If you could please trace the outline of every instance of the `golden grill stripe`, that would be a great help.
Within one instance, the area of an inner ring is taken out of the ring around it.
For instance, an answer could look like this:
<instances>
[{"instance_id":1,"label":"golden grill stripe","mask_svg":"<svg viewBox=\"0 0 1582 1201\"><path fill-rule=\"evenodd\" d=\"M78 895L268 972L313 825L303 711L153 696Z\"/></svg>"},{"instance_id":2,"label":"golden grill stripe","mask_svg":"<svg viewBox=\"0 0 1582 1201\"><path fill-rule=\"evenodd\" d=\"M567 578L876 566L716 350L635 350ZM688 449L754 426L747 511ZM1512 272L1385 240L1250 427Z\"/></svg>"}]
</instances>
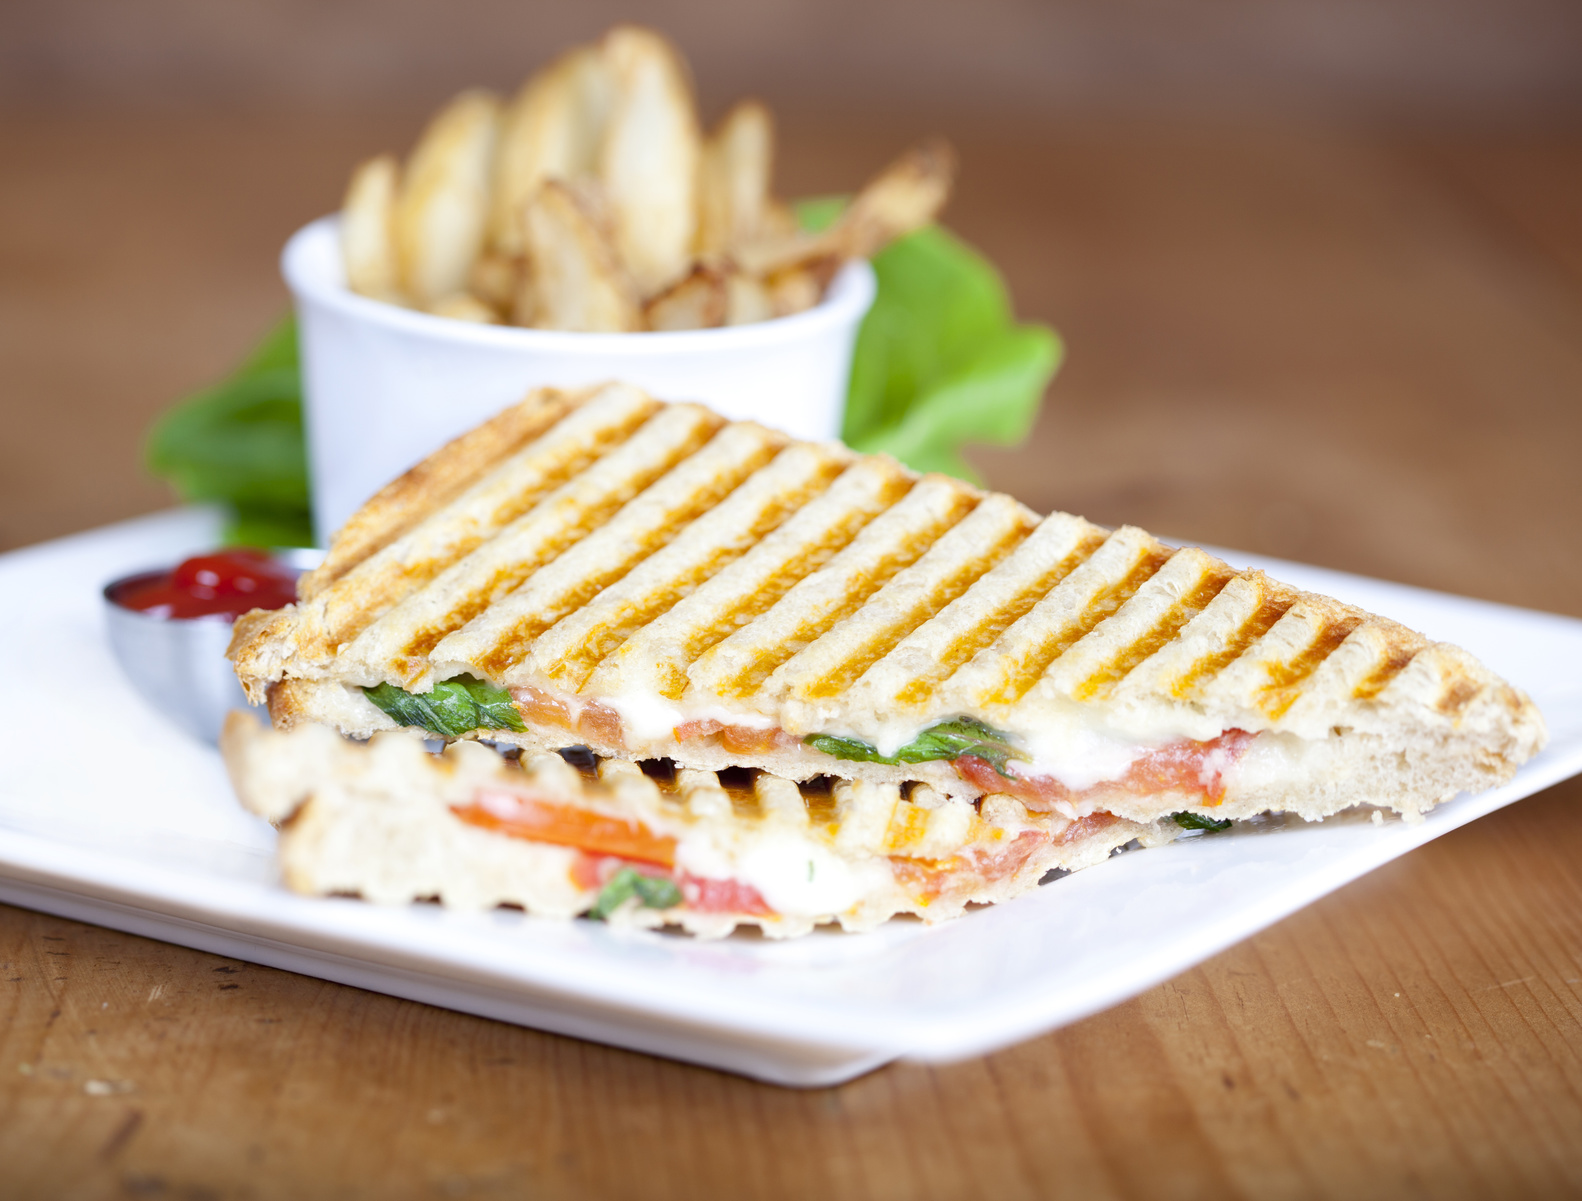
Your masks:
<instances>
[{"instance_id":1,"label":"golden grill stripe","mask_svg":"<svg viewBox=\"0 0 1582 1201\"><path fill-rule=\"evenodd\" d=\"M326 648L334 652L392 606L430 582L452 563L472 551L552 489L587 467L601 452L624 438L659 406L634 388L610 388L571 412L543 434L493 468L452 502L354 566L304 608Z\"/></svg>"},{"instance_id":2,"label":"golden grill stripe","mask_svg":"<svg viewBox=\"0 0 1582 1201\"><path fill-rule=\"evenodd\" d=\"M1177 698L1186 698L1208 686L1222 671L1241 657L1248 649L1265 636L1295 602L1296 595L1288 589L1274 585L1259 571L1241 579L1248 587L1256 590L1256 596L1246 616L1227 633L1219 633L1203 648L1206 652L1192 660L1168 685L1169 693ZM1216 600L1226 598L1224 592Z\"/></svg>"},{"instance_id":3,"label":"golden grill stripe","mask_svg":"<svg viewBox=\"0 0 1582 1201\"><path fill-rule=\"evenodd\" d=\"M578 611L569 613L541 636L511 681L523 684L545 679L564 689L578 691L599 662L638 629L657 618L708 579L747 552L811 498L827 488L853 457L841 448L800 443L788 447L726 498L678 534L674 540Z\"/></svg>"},{"instance_id":4,"label":"golden grill stripe","mask_svg":"<svg viewBox=\"0 0 1582 1201\"><path fill-rule=\"evenodd\" d=\"M591 692L623 696L644 688L672 700L679 699L687 686L686 670L700 655L771 607L781 596L847 546L866 524L906 492L911 480L892 460L866 457L845 469L835 482L740 559L718 573L664 615L634 634L592 674L584 688Z\"/></svg>"},{"instance_id":5,"label":"golden grill stripe","mask_svg":"<svg viewBox=\"0 0 1582 1201\"><path fill-rule=\"evenodd\" d=\"M1007 556L1032 532L1036 519L1023 506L1003 495L991 495L931 547L916 563L895 575L867 604L791 660L777 674L785 696L815 700L837 697L911 632L966 591L970 585Z\"/></svg>"},{"instance_id":6,"label":"golden grill stripe","mask_svg":"<svg viewBox=\"0 0 1582 1201\"><path fill-rule=\"evenodd\" d=\"M1422 640L1410 641L1403 639L1392 644L1373 669L1369 672L1352 687L1351 696L1358 700L1370 700L1374 698L1408 667L1422 648Z\"/></svg>"},{"instance_id":7,"label":"golden grill stripe","mask_svg":"<svg viewBox=\"0 0 1582 1201\"><path fill-rule=\"evenodd\" d=\"M985 706L1016 703L1063 653L1115 612L1168 559L1169 551L1149 534L1134 527L1122 527L1024 616L957 673L948 690L965 712Z\"/></svg>"},{"instance_id":8,"label":"golden grill stripe","mask_svg":"<svg viewBox=\"0 0 1582 1201\"><path fill-rule=\"evenodd\" d=\"M968 486L943 476L928 476L916 482L903 498L864 527L853 542L817 571L801 580L762 615L703 654L688 670L690 685L683 699L704 705L716 699L739 700L768 695L767 683L778 668L861 606L898 572L909 566L974 507L978 494Z\"/></svg>"},{"instance_id":9,"label":"golden grill stripe","mask_svg":"<svg viewBox=\"0 0 1582 1201\"><path fill-rule=\"evenodd\" d=\"M525 583L436 645L430 657L448 672L477 670L498 683L528 654L537 638L565 616L591 601L601 589L624 576L631 568L666 545L700 515L708 512L780 449L784 437L757 426L741 423L724 426L711 440L622 507L614 517L529 577Z\"/></svg>"},{"instance_id":10,"label":"golden grill stripe","mask_svg":"<svg viewBox=\"0 0 1582 1201\"><path fill-rule=\"evenodd\" d=\"M412 594L363 632L344 652L344 660L406 687L427 679L430 653L441 640L495 603L580 538L584 538L661 475L696 450L724 424L721 419L699 406L679 405L662 408L632 435L464 558L448 567L430 586Z\"/></svg>"},{"instance_id":11,"label":"golden grill stripe","mask_svg":"<svg viewBox=\"0 0 1582 1201\"><path fill-rule=\"evenodd\" d=\"M441 448L374 494L336 533L322 563L299 581L298 596L303 600L313 599L352 568L423 520L425 516L447 505L495 465L522 446L539 437L569 411L607 390L636 391L629 386L617 384L571 392L542 388Z\"/></svg>"},{"instance_id":12,"label":"golden grill stripe","mask_svg":"<svg viewBox=\"0 0 1582 1201\"><path fill-rule=\"evenodd\" d=\"M1311 640L1292 657L1265 662L1263 666L1266 678L1257 701L1259 707L1270 719L1278 719L1300 698L1305 682L1341 645L1364 620L1362 613L1346 613L1337 615L1326 615L1321 619ZM1292 618L1289 612L1276 627Z\"/></svg>"},{"instance_id":13,"label":"golden grill stripe","mask_svg":"<svg viewBox=\"0 0 1582 1201\"><path fill-rule=\"evenodd\" d=\"M943 682L1026 613L1103 543L1105 531L1080 518L1058 513L1046 519L1008 557L977 580L963 594L899 642L879 663L873 665L853 689L848 707L851 711L872 710L883 720L897 707L924 706Z\"/></svg>"},{"instance_id":14,"label":"golden grill stripe","mask_svg":"<svg viewBox=\"0 0 1582 1201\"><path fill-rule=\"evenodd\" d=\"M1184 627L1213 601L1235 575L1225 564L1197 549L1180 550L1126 602L1104 629L1103 645L1095 647L1095 654L1083 655L1089 644L1101 638L1098 630L1073 648L1048 675L1052 681L1060 674L1056 687L1080 701L1107 698L1127 675L1177 638Z\"/></svg>"}]
</instances>

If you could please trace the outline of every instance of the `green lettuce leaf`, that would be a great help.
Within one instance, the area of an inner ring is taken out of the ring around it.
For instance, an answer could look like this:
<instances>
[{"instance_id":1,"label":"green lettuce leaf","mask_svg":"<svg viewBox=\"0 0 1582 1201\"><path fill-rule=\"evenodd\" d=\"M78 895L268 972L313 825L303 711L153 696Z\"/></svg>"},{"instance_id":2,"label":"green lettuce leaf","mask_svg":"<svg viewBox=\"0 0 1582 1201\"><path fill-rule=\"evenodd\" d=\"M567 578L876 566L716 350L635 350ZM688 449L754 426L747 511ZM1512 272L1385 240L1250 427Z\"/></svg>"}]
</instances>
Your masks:
<instances>
[{"instance_id":1,"label":"green lettuce leaf","mask_svg":"<svg viewBox=\"0 0 1582 1201\"><path fill-rule=\"evenodd\" d=\"M363 688L364 693L376 706L401 725L421 728L442 737L458 738L478 729L500 729L520 732L525 729L524 722L509 693L471 675L464 675L435 684L429 693L411 693L388 683Z\"/></svg>"},{"instance_id":2,"label":"green lettuce leaf","mask_svg":"<svg viewBox=\"0 0 1582 1201\"><path fill-rule=\"evenodd\" d=\"M145 455L148 469L170 482L183 500L218 502L228 507L231 516L223 538L231 545L306 546L313 543L301 402L301 390L295 321L288 317L276 326L250 356L228 379L183 401L161 417L150 432Z\"/></svg>"},{"instance_id":3,"label":"green lettuce leaf","mask_svg":"<svg viewBox=\"0 0 1582 1201\"><path fill-rule=\"evenodd\" d=\"M932 225L896 241L872 259L879 291L857 339L843 426L843 439L856 450L888 453L918 471L938 471L976 482L979 477L959 452L969 442L1014 445L1026 438L1064 350L1058 336L1045 326L1016 324L1002 279L991 263L945 229ZM801 219L810 226L833 219L830 200L803 207Z\"/></svg>"},{"instance_id":4,"label":"green lettuce leaf","mask_svg":"<svg viewBox=\"0 0 1582 1201\"><path fill-rule=\"evenodd\" d=\"M1002 775L1006 775L1005 765L1017 752L1005 734L973 719L960 718L933 726L890 756L883 755L873 746L863 741L824 735L809 735L803 740L816 749L839 759L892 765L954 759L964 755L974 755L985 759Z\"/></svg>"}]
</instances>

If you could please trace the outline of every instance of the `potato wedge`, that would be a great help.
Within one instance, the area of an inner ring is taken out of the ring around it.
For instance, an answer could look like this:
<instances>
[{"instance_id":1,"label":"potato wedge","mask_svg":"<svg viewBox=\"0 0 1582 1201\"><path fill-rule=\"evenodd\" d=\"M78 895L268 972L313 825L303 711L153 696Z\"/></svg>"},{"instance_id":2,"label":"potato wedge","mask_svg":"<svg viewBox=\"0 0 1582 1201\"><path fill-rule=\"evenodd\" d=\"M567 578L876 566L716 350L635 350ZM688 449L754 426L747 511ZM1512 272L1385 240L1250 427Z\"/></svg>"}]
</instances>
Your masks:
<instances>
[{"instance_id":1,"label":"potato wedge","mask_svg":"<svg viewBox=\"0 0 1582 1201\"><path fill-rule=\"evenodd\" d=\"M908 151L864 187L833 227L840 258L869 258L891 241L933 221L949 197L956 166L955 154L947 142L935 139Z\"/></svg>"},{"instance_id":2,"label":"potato wedge","mask_svg":"<svg viewBox=\"0 0 1582 1201\"><path fill-rule=\"evenodd\" d=\"M427 310L432 314L470 322L496 324L500 323L499 314L493 307L477 297L461 291L444 298L430 305Z\"/></svg>"},{"instance_id":3,"label":"potato wedge","mask_svg":"<svg viewBox=\"0 0 1582 1201\"><path fill-rule=\"evenodd\" d=\"M584 331L629 331L641 328L641 315L634 287L615 254L597 192L553 179L545 181L524 210L524 232L531 277L531 313L517 312L517 321L539 328Z\"/></svg>"},{"instance_id":4,"label":"potato wedge","mask_svg":"<svg viewBox=\"0 0 1582 1201\"><path fill-rule=\"evenodd\" d=\"M574 47L529 79L504 112L496 157L490 223L490 244L506 256L522 253L521 209L546 178L574 180L594 173L614 91L612 76L603 56L595 46Z\"/></svg>"},{"instance_id":5,"label":"potato wedge","mask_svg":"<svg viewBox=\"0 0 1582 1201\"><path fill-rule=\"evenodd\" d=\"M487 250L475 260L469 275L469 292L498 311L509 312L513 307L525 266L522 256L509 257L495 250Z\"/></svg>"},{"instance_id":6,"label":"potato wedge","mask_svg":"<svg viewBox=\"0 0 1582 1201\"><path fill-rule=\"evenodd\" d=\"M832 256L825 256L774 274L766 282L773 315L778 317L791 315L815 307L822 299L825 288L842 261Z\"/></svg>"},{"instance_id":7,"label":"potato wedge","mask_svg":"<svg viewBox=\"0 0 1582 1201\"><path fill-rule=\"evenodd\" d=\"M408 160L403 187L396 206L396 243L404 291L423 307L466 289L470 269L482 246L489 209L489 179L498 121L498 98L484 91L469 91L457 97L432 120Z\"/></svg>"},{"instance_id":8,"label":"potato wedge","mask_svg":"<svg viewBox=\"0 0 1582 1201\"><path fill-rule=\"evenodd\" d=\"M734 258L749 273L773 276L821 261L871 257L891 241L934 220L948 197L955 172L955 155L947 143L935 140L908 151L867 184L832 226L820 233L770 237L737 249Z\"/></svg>"},{"instance_id":9,"label":"potato wedge","mask_svg":"<svg viewBox=\"0 0 1582 1201\"><path fill-rule=\"evenodd\" d=\"M398 303L403 301L393 230L396 199L399 187L399 167L395 158L387 154L365 161L354 171L341 211L340 242L348 286L355 292L377 299Z\"/></svg>"},{"instance_id":10,"label":"potato wedge","mask_svg":"<svg viewBox=\"0 0 1582 1201\"><path fill-rule=\"evenodd\" d=\"M696 224L697 175L701 141L687 69L673 46L656 32L627 24L611 29L600 44L614 80L614 99L599 159L599 173L611 203L616 249L643 297L657 295L690 269Z\"/></svg>"},{"instance_id":11,"label":"potato wedge","mask_svg":"<svg viewBox=\"0 0 1582 1201\"><path fill-rule=\"evenodd\" d=\"M769 319L775 316L773 297L764 282L760 278L732 269L726 276L726 304L725 325L737 325L750 324Z\"/></svg>"},{"instance_id":12,"label":"potato wedge","mask_svg":"<svg viewBox=\"0 0 1582 1201\"><path fill-rule=\"evenodd\" d=\"M746 100L735 105L704 144L700 169L697 252L704 257L723 257L734 247L748 243L763 233L769 204L773 153L773 123L768 109L761 102Z\"/></svg>"},{"instance_id":13,"label":"potato wedge","mask_svg":"<svg viewBox=\"0 0 1582 1201\"><path fill-rule=\"evenodd\" d=\"M674 331L712 328L722 325L726 320L728 305L727 280L720 271L700 263L686 276L643 306L647 328L656 331Z\"/></svg>"}]
</instances>

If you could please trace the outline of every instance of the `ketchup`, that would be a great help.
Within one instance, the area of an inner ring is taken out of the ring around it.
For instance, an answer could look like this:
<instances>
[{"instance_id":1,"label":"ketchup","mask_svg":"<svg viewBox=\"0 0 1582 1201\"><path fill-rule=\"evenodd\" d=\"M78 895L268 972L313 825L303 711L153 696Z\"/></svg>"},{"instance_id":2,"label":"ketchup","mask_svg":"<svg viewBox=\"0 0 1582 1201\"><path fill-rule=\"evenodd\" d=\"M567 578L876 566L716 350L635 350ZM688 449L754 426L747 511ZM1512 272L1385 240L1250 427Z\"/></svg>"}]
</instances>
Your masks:
<instances>
[{"instance_id":1,"label":"ketchup","mask_svg":"<svg viewBox=\"0 0 1582 1201\"><path fill-rule=\"evenodd\" d=\"M163 618L186 619L213 615L238 616L253 609L277 609L295 601L297 572L259 550L233 549L187 559L171 571L145 574L126 580L115 588L110 598L120 606Z\"/></svg>"}]
</instances>

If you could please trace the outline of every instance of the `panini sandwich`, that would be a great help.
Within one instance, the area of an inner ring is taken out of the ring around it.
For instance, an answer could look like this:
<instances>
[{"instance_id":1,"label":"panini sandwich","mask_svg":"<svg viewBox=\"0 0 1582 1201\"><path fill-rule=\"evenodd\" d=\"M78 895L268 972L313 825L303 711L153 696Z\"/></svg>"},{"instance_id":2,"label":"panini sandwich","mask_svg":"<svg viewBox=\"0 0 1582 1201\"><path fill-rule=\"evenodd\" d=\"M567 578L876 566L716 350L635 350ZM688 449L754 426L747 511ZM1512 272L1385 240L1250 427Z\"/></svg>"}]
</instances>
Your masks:
<instances>
[{"instance_id":1,"label":"panini sandwich","mask_svg":"<svg viewBox=\"0 0 1582 1201\"><path fill-rule=\"evenodd\" d=\"M1544 743L1544 722L1531 701L1464 651L1332 599L1303 592L1128 526L1111 531L1065 513L1040 517L1013 499L831 444L809 444L617 384L575 392L542 390L441 450L371 499L336 537L322 566L301 580L297 605L239 619L231 653L242 684L282 728L315 721L358 739L406 724L446 738L484 738L540 752L579 744L609 760L666 759L689 771L751 768L796 782L825 776L877 786L923 785L947 800L1013 796L1028 810L1076 820L1102 813L1147 827L1176 812L1219 821L1284 810L1315 819L1364 802L1414 817L1452 795L1502 783Z\"/></svg>"},{"instance_id":2,"label":"panini sandwich","mask_svg":"<svg viewBox=\"0 0 1582 1201\"><path fill-rule=\"evenodd\" d=\"M507 757L475 742L460 741L433 755L408 733L384 733L358 744L312 723L288 732L262 729L250 714L231 713L220 743L238 795L249 809L281 825L279 859L286 885L307 894L354 894L382 904L434 898L454 907L482 908L509 903L548 917L591 916L627 926L673 925L705 938L727 935L738 925L756 926L771 937L798 936L825 922L863 931L903 912L932 922L960 915L967 903L1001 901L1033 888L1048 871L1089 866L1134 839L1147 846L1181 833L1175 823L1140 824L1100 813L1081 819L1037 813L1004 795L976 805L918 785L906 789L857 781L802 786L759 772L657 771L629 760L582 758L580 771L554 752Z\"/></svg>"}]
</instances>

